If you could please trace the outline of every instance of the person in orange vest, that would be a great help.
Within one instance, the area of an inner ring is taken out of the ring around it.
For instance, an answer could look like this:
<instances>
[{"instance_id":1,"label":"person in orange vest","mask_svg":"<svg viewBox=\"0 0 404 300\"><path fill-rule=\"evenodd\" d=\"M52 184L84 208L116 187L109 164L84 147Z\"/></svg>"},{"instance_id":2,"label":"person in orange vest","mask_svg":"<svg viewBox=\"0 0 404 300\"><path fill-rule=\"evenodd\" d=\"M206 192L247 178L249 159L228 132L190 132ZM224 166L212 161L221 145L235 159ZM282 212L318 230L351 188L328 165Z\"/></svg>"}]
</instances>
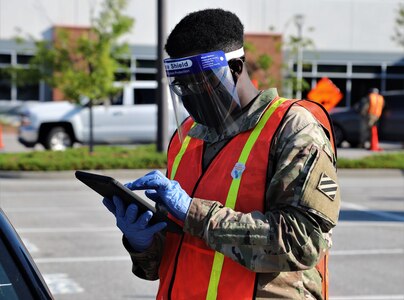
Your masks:
<instances>
[{"instance_id":1,"label":"person in orange vest","mask_svg":"<svg viewBox=\"0 0 404 300\"><path fill-rule=\"evenodd\" d=\"M360 103L359 110L361 115L360 136L360 147L364 148L367 141L372 140L370 141L378 140L377 136L371 136L378 133L371 129L378 124L377 123L380 118L383 109L385 104L384 97L378 93L380 91L376 88L371 88L367 96L362 98Z\"/></svg>"},{"instance_id":2,"label":"person in orange vest","mask_svg":"<svg viewBox=\"0 0 404 300\"><path fill-rule=\"evenodd\" d=\"M181 234L165 230L166 222L148 224L153 215L150 211L139 215L135 203L126 208L118 197L103 200L106 207L115 215L117 225L123 233L123 243L132 260L132 270L135 275L146 280L160 280L157 299L328 299L327 253L331 245L331 230L337 223L340 207L340 192L336 171L336 156L331 125L327 113L315 102L280 98L275 88L260 91L252 83L246 70L243 45L243 26L236 14L220 9L207 9L188 14L177 24L168 37L165 48L169 56L164 62L174 106L183 103L190 116L181 124L171 140L168 150L166 175L156 170L126 185L130 190L144 190L147 197L156 202L158 209L167 213L169 217L182 225L183 230Z\"/></svg>"}]
</instances>

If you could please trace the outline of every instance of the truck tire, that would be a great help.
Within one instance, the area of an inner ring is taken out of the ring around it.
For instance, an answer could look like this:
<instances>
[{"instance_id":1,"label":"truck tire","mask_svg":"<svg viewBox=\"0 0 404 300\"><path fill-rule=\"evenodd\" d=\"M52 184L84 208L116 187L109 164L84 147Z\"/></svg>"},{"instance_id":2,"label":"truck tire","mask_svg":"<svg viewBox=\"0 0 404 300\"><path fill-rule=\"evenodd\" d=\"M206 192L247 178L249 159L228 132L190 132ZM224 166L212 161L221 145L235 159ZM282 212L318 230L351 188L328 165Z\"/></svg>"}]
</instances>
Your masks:
<instances>
[{"instance_id":1,"label":"truck tire","mask_svg":"<svg viewBox=\"0 0 404 300\"><path fill-rule=\"evenodd\" d=\"M72 137L70 135L63 127L53 127L48 133L45 139L44 145L45 149L50 150L59 151L63 151L67 149L72 147L73 143Z\"/></svg>"}]
</instances>

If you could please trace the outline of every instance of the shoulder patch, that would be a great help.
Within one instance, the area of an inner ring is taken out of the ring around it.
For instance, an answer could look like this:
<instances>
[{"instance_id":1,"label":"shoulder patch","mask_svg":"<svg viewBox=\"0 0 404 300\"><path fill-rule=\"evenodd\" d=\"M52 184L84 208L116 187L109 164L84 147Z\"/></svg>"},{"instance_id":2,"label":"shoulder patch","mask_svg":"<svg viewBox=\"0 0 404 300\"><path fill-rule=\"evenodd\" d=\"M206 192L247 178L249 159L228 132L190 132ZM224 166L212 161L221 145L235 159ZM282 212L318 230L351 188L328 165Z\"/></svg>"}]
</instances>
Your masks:
<instances>
[{"instance_id":1,"label":"shoulder patch","mask_svg":"<svg viewBox=\"0 0 404 300\"><path fill-rule=\"evenodd\" d=\"M320 191L333 201L334 201L335 198L337 193L338 187L337 183L330 177L324 172L323 172L320 177L319 184L318 182L317 189Z\"/></svg>"}]
</instances>

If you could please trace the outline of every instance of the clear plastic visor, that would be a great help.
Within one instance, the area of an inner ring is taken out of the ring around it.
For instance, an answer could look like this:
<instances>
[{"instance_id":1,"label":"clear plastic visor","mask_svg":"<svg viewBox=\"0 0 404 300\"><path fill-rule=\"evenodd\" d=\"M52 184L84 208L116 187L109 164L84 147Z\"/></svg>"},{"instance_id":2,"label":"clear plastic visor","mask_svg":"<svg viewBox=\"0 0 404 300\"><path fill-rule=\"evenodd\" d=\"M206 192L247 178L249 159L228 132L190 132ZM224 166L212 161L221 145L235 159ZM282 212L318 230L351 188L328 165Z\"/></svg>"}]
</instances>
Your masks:
<instances>
[{"instance_id":1,"label":"clear plastic visor","mask_svg":"<svg viewBox=\"0 0 404 300\"><path fill-rule=\"evenodd\" d=\"M220 132L224 130L233 120L234 112L240 110L240 104L234 80L223 51L217 51L199 55L177 59L167 59L164 61L174 109L175 113L181 141L183 141L184 137L179 123L183 121L184 107L195 122L216 130Z\"/></svg>"}]
</instances>

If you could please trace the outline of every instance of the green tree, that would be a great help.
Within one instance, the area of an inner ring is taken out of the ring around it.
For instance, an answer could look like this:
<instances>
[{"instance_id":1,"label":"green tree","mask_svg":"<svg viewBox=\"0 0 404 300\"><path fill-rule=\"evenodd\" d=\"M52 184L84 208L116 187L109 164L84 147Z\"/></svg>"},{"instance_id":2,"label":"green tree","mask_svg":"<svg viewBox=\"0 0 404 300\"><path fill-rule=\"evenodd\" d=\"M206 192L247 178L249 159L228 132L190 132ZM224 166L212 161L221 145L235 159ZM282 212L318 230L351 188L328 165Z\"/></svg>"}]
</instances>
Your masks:
<instances>
[{"instance_id":1,"label":"green tree","mask_svg":"<svg viewBox=\"0 0 404 300\"><path fill-rule=\"evenodd\" d=\"M265 53L258 55L256 55L257 50L255 46L250 42L244 42L244 49L246 53L250 53L255 56L255 59L248 62L247 67L250 75L257 71L261 71L264 75L265 80L261 81L260 79L258 82L258 86L261 90L261 88L266 88L271 87L277 84L277 82L271 74L270 69L274 62L273 58L269 55ZM277 50L280 51L280 49Z\"/></svg>"},{"instance_id":2,"label":"green tree","mask_svg":"<svg viewBox=\"0 0 404 300\"><path fill-rule=\"evenodd\" d=\"M10 70L12 78L17 78L17 84L28 84L34 81L42 80L51 86L60 90L68 100L78 103L84 98L89 99L90 123L90 135L89 152L93 153L93 128L92 105L107 100L118 93L119 89L114 86L114 75L118 68L126 68L122 63L122 58L129 54L129 48L127 43L119 42L119 38L130 31L134 22L132 18L122 14L127 5L127 0L104 0L99 16L91 19L91 28L72 40L70 33L62 28L56 31L56 42L42 41L35 41L35 53L30 62L29 70L15 68Z\"/></svg>"},{"instance_id":3,"label":"green tree","mask_svg":"<svg viewBox=\"0 0 404 300\"><path fill-rule=\"evenodd\" d=\"M399 6L397 13L397 15L395 21L394 35L392 36L392 40L394 41L400 46L404 48L404 4L400 3Z\"/></svg>"},{"instance_id":4,"label":"green tree","mask_svg":"<svg viewBox=\"0 0 404 300\"><path fill-rule=\"evenodd\" d=\"M287 49L290 57L296 57L296 63L299 64L299 50L302 51L309 49L314 49L315 47L314 41L310 38L306 36L302 36L301 32L296 35L289 35L286 40L283 44L284 49ZM310 89L310 84L303 78L299 79L296 72L293 70L289 74L284 80L284 85L292 89L292 94L295 95L298 90L303 91ZM296 15L293 19L295 23L300 16ZM302 64L303 70L307 67L306 66L303 60ZM314 28L310 27L307 31L314 31ZM284 64L284 68L288 69L288 66Z\"/></svg>"}]
</instances>

